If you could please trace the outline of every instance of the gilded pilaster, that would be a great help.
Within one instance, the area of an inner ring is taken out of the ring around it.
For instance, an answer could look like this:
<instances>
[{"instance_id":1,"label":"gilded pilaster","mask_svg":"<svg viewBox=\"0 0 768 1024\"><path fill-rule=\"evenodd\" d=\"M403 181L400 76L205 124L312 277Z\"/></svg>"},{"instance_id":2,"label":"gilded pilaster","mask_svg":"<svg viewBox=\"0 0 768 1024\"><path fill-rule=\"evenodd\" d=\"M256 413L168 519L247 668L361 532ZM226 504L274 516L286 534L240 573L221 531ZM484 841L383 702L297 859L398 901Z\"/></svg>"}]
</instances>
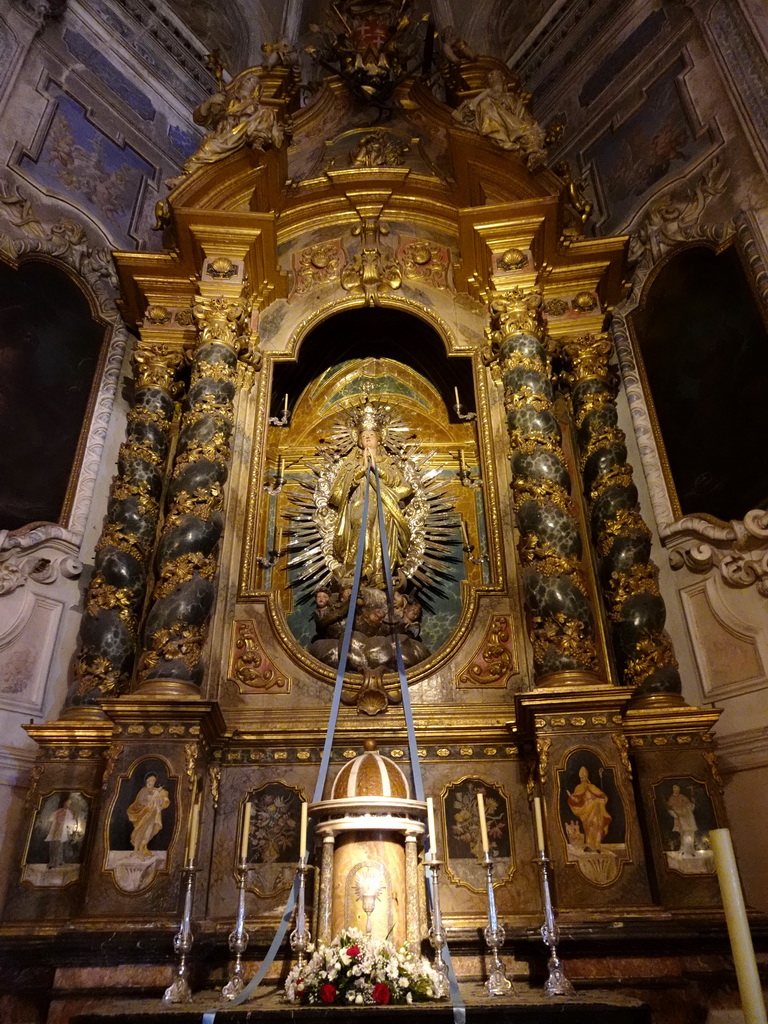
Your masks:
<instances>
[{"instance_id":1,"label":"gilded pilaster","mask_svg":"<svg viewBox=\"0 0 768 1024\"><path fill-rule=\"evenodd\" d=\"M215 597L214 579L218 567L217 550L223 531L222 501L224 484L227 478L237 382L258 366L258 352L249 344L247 303L244 294L199 295L192 311L198 326L198 343L193 355L190 387L185 403L172 475L168 490L166 515L157 551L156 579L150 608L144 626L144 649L138 674L142 683L165 683L200 686L203 676L202 652Z\"/></svg>"},{"instance_id":2,"label":"gilded pilaster","mask_svg":"<svg viewBox=\"0 0 768 1024\"><path fill-rule=\"evenodd\" d=\"M634 688L637 698L681 694L681 682L671 640L664 630L666 611L658 586L658 569L650 558L651 534L640 513L637 492L628 463L624 432L619 428L615 401L616 387L609 365L612 348L608 334L595 334L569 340L562 346L570 367L572 404L577 430L584 490L590 510L591 528L600 564L600 579L613 637L615 654L625 684Z\"/></svg>"},{"instance_id":3,"label":"gilded pilaster","mask_svg":"<svg viewBox=\"0 0 768 1024\"><path fill-rule=\"evenodd\" d=\"M118 470L110 487L106 524L96 547L94 572L88 588L80 635L80 647L74 669L77 683L68 700L69 707L97 704L99 698L122 691L130 677L138 635L139 618L145 595L147 570L156 536L174 415L175 375L184 360L180 349L145 338L137 347L132 360L135 383L134 399L118 458ZM150 307L146 323L151 326L154 313Z\"/></svg>"},{"instance_id":4,"label":"gilded pilaster","mask_svg":"<svg viewBox=\"0 0 768 1024\"><path fill-rule=\"evenodd\" d=\"M544 328L541 316L541 297L538 291L516 288L491 302L490 360L498 359L501 370L512 463L514 504L520 533L519 551L523 572L524 593L537 682L560 672L597 672L598 660L594 635L594 620L582 563L582 540L570 495L571 481L563 452L560 426L553 409L555 399L548 356L543 341Z\"/></svg>"}]
</instances>

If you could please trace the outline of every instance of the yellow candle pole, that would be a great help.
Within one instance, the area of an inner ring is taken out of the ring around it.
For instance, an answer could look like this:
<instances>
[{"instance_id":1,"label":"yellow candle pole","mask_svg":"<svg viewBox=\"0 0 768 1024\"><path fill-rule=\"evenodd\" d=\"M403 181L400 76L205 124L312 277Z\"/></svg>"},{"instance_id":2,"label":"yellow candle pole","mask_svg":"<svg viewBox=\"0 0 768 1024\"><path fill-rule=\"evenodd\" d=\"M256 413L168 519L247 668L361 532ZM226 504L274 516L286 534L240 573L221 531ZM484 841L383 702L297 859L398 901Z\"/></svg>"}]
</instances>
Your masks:
<instances>
[{"instance_id":1,"label":"yellow candle pole","mask_svg":"<svg viewBox=\"0 0 768 1024\"><path fill-rule=\"evenodd\" d=\"M540 852L546 853L542 813L541 800L538 796L534 798L534 809L536 833L538 848Z\"/></svg>"},{"instance_id":2,"label":"yellow candle pole","mask_svg":"<svg viewBox=\"0 0 768 1024\"><path fill-rule=\"evenodd\" d=\"M194 810L197 800L197 785L198 783L197 776L193 777L190 805L190 815L188 821L184 859L185 867L190 867L194 852L194 848L192 844L192 840L194 816Z\"/></svg>"},{"instance_id":3,"label":"yellow candle pole","mask_svg":"<svg viewBox=\"0 0 768 1024\"><path fill-rule=\"evenodd\" d=\"M718 878L741 999L745 1024L766 1024L766 1006L764 1001L741 887L729 829L710 830L709 836Z\"/></svg>"},{"instance_id":4,"label":"yellow candle pole","mask_svg":"<svg viewBox=\"0 0 768 1024\"><path fill-rule=\"evenodd\" d=\"M477 792L477 800L481 838L483 853L487 856L489 853L489 845L485 807L484 796L482 792Z\"/></svg>"},{"instance_id":5,"label":"yellow candle pole","mask_svg":"<svg viewBox=\"0 0 768 1024\"><path fill-rule=\"evenodd\" d=\"M460 406L458 387L454 387L455 402L455 406L458 407Z\"/></svg>"},{"instance_id":6,"label":"yellow candle pole","mask_svg":"<svg viewBox=\"0 0 768 1024\"><path fill-rule=\"evenodd\" d=\"M190 828L188 838L186 868L193 869L199 833L200 801L196 800L192 808L190 823Z\"/></svg>"},{"instance_id":7,"label":"yellow candle pole","mask_svg":"<svg viewBox=\"0 0 768 1024\"><path fill-rule=\"evenodd\" d=\"M247 853L252 807L251 802L246 802L243 815L241 835L240 858L241 862L247 861Z\"/></svg>"},{"instance_id":8,"label":"yellow candle pole","mask_svg":"<svg viewBox=\"0 0 768 1024\"><path fill-rule=\"evenodd\" d=\"M437 836L435 824L434 811L434 807L432 798L428 796L427 801L428 831L430 850L429 856L431 861L437 859L437 844L436 840Z\"/></svg>"}]
</instances>

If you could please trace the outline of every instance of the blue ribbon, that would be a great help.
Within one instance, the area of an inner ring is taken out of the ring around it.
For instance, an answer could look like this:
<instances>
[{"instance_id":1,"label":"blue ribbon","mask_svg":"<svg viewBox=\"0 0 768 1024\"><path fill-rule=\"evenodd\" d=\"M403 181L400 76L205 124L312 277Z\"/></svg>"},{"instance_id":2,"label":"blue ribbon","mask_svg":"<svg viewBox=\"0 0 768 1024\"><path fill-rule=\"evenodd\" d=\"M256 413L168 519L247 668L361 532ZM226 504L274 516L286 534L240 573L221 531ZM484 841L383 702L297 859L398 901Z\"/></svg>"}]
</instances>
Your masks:
<instances>
[{"instance_id":1,"label":"blue ribbon","mask_svg":"<svg viewBox=\"0 0 768 1024\"><path fill-rule=\"evenodd\" d=\"M391 616L394 605L394 592L385 526L379 474L375 464L367 466L362 519L353 583L349 601L349 610L341 647L329 720L313 802L321 801L326 783L348 658L361 579L368 516L371 473L375 474L377 509L384 572ZM399 635L394 633L396 660L406 722L408 742L416 799L424 802L424 790L409 694ZM283 913L280 924L258 972L238 996L232 1001L232 1005L240 1005L248 999L260 984L274 960L291 923L298 893L299 881L297 873ZM465 1024L466 1010L459 989L448 945L444 949L444 960L448 969L451 1002L453 1007L454 1024ZM214 1024L217 1011L204 1012L201 1024ZM429 901L433 903L432 883L428 878Z\"/></svg>"},{"instance_id":2,"label":"blue ribbon","mask_svg":"<svg viewBox=\"0 0 768 1024\"><path fill-rule=\"evenodd\" d=\"M417 800L424 802L424 788L408 686L399 636L396 631L394 635L397 666L402 697L415 794ZM394 617L394 590L388 550L388 541L386 533L378 467L374 464L379 528L382 551L382 559L391 617ZM448 944L443 947L443 956L448 972L450 995L453 1010L454 1024L464 1024L466 1017L465 1005L460 992ZM430 910L434 904L434 897L431 874L427 878ZM429 851L431 839L428 835L424 850Z\"/></svg>"}]
</instances>

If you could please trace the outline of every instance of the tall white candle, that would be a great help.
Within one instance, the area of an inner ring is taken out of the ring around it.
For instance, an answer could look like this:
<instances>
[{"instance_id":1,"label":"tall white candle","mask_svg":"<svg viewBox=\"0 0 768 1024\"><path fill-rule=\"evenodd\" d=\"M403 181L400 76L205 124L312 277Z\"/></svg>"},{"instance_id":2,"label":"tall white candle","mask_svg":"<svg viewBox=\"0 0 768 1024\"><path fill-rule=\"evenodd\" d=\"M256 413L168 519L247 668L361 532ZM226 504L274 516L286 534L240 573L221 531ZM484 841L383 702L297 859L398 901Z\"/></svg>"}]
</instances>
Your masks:
<instances>
[{"instance_id":1,"label":"tall white candle","mask_svg":"<svg viewBox=\"0 0 768 1024\"><path fill-rule=\"evenodd\" d=\"M458 388L456 386L454 389L455 401L455 405L458 407L460 404Z\"/></svg>"},{"instance_id":2,"label":"tall white candle","mask_svg":"<svg viewBox=\"0 0 768 1024\"><path fill-rule=\"evenodd\" d=\"M287 417L289 405L289 396L286 392L284 399L284 404L283 413L285 417Z\"/></svg>"},{"instance_id":3,"label":"tall white candle","mask_svg":"<svg viewBox=\"0 0 768 1024\"><path fill-rule=\"evenodd\" d=\"M477 800L482 848L485 855L489 855L489 844L487 826L485 807L484 794L478 791L477 796Z\"/></svg>"},{"instance_id":4,"label":"tall white candle","mask_svg":"<svg viewBox=\"0 0 768 1024\"><path fill-rule=\"evenodd\" d=\"M433 798L427 797L428 834L430 850L430 859L433 860L437 859L437 834L435 824Z\"/></svg>"},{"instance_id":5,"label":"tall white candle","mask_svg":"<svg viewBox=\"0 0 768 1024\"><path fill-rule=\"evenodd\" d=\"M535 822L537 841L539 852L546 853L541 801L537 795L534 799L534 808Z\"/></svg>"},{"instance_id":6,"label":"tall white candle","mask_svg":"<svg viewBox=\"0 0 768 1024\"><path fill-rule=\"evenodd\" d=\"M240 861L246 861L247 855L252 807L251 802L246 802L243 813L241 837L240 856Z\"/></svg>"},{"instance_id":7,"label":"tall white candle","mask_svg":"<svg viewBox=\"0 0 768 1024\"><path fill-rule=\"evenodd\" d=\"M300 858L302 861L305 859L307 850L307 835L308 813L308 803L302 800L301 808L300 831L300 841L299 848Z\"/></svg>"},{"instance_id":8,"label":"tall white candle","mask_svg":"<svg viewBox=\"0 0 768 1024\"><path fill-rule=\"evenodd\" d=\"M747 916L729 829L716 829L709 832L721 894L740 993L745 1024L766 1024L766 1008L762 993Z\"/></svg>"}]
</instances>

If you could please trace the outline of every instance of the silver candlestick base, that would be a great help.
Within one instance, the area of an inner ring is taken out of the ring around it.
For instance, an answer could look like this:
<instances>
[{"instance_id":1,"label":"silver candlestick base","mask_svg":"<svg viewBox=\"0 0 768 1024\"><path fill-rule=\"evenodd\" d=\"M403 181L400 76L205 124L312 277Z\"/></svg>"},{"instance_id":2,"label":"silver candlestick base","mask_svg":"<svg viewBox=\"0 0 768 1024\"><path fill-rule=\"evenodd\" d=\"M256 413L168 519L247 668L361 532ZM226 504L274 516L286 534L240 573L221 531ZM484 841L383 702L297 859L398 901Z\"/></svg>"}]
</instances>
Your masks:
<instances>
[{"instance_id":1,"label":"silver candlestick base","mask_svg":"<svg viewBox=\"0 0 768 1024\"><path fill-rule=\"evenodd\" d=\"M484 936L490 951L490 969L486 989L491 996L502 996L508 994L512 988L512 983L506 976L504 966L499 955L499 950L503 945L506 935L504 927L498 922L498 918L493 887L493 862L490 853L486 853L483 862L487 875L487 887L489 924L484 930Z\"/></svg>"},{"instance_id":2,"label":"silver candlestick base","mask_svg":"<svg viewBox=\"0 0 768 1024\"><path fill-rule=\"evenodd\" d=\"M442 920L439 887L439 870L443 862L431 857L425 861L430 876L432 900L432 923L428 933L429 941L435 953L434 966L435 971L440 975L440 990L437 994L439 998L447 995L449 990L449 976L448 967L443 958L442 952L447 942L447 933Z\"/></svg>"},{"instance_id":3,"label":"silver candlestick base","mask_svg":"<svg viewBox=\"0 0 768 1024\"><path fill-rule=\"evenodd\" d=\"M541 874L541 888L545 914L545 919L541 929L542 939L549 949L548 972L548 977L544 987L545 994L552 997L557 996L575 996L575 991L571 983L565 974L557 953L557 946L559 939L559 933L552 904L548 870L549 859L542 850L537 859Z\"/></svg>"},{"instance_id":4,"label":"silver candlestick base","mask_svg":"<svg viewBox=\"0 0 768 1024\"><path fill-rule=\"evenodd\" d=\"M173 944L175 953L179 958L176 978L165 991L161 1001L168 1003L182 1003L191 1001L192 995L188 980L188 968L187 959L192 949L194 940L191 925L191 918L193 887L194 879L197 869L193 867L185 867L182 873L186 878L183 915L178 933L174 937Z\"/></svg>"},{"instance_id":5,"label":"silver candlestick base","mask_svg":"<svg viewBox=\"0 0 768 1024\"><path fill-rule=\"evenodd\" d=\"M222 994L223 998L230 1001L235 999L245 987L245 982L243 974L242 958L248 946L249 940L249 934L245 927L246 862L244 858L240 863L237 874L238 878L238 906L235 927L230 933L228 939L229 950L235 955L235 961L226 984L222 987Z\"/></svg>"},{"instance_id":6,"label":"silver candlestick base","mask_svg":"<svg viewBox=\"0 0 768 1024\"><path fill-rule=\"evenodd\" d=\"M290 935L290 943L292 951L297 955L297 962L300 972L304 964L304 955L310 942L311 936L306 921L305 896L306 878L309 867L305 858L301 858L297 870L299 877L299 886L297 902L297 910L296 927Z\"/></svg>"}]
</instances>

